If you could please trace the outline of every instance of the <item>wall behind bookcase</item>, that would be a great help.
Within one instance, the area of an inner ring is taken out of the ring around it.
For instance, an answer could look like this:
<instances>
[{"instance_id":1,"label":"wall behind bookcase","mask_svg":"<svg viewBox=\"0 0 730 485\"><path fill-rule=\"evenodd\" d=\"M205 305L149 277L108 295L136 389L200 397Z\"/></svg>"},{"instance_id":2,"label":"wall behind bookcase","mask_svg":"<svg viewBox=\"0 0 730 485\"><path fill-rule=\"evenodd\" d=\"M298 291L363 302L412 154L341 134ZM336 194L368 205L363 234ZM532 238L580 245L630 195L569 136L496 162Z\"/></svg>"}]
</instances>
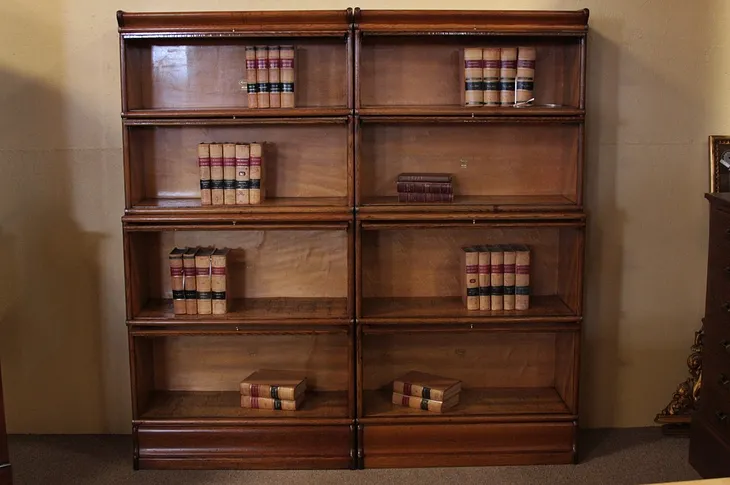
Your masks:
<instances>
[{"instance_id":1,"label":"wall behind bookcase","mask_svg":"<svg viewBox=\"0 0 730 485\"><path fill-rule=\"evenodd\" d=\"M0 17L0 245L2 268L0 283L0 345L9 429L11 433L129 433L129 393L120 220L123 208L122 166L116 10L157 10L240 9L244 4L234 1L157 0L152 8L147 1L50 0L40 3L5 0ZM702 314L706 257L706 205L702 196L708 185L706 136L711 133L730 134L730 118L723 114L730 103L730 77L723 61L730 53L730 37L724 35L724 23L730 20L730 6L722 0L707 0L699 6L679 0L646 1L492 0L489 9L591 9L587 204L591 217L588 251L587 307L581 403L585 426L648 426L686 374L685 358ZM477 0L437 1L432 0L294 1L246 1L246 9L329 8L484 8Z\"/></svg>"}]
</instances>

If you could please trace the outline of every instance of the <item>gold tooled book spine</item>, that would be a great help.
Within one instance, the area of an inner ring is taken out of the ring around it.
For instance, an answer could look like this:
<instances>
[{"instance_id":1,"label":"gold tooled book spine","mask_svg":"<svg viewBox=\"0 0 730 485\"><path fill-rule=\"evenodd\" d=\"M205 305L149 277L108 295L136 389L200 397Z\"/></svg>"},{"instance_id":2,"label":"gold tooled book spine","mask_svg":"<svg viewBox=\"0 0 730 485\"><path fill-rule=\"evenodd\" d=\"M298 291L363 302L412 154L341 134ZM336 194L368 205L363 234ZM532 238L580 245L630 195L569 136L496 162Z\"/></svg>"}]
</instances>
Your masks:
<instances>
[{"instance_id":1,"label":"gold tooled book spine","mask_svg":"<svg viewBox=\"0 0 730 485\"><path fill-rule=\"evenodd\" d=\"M207 248L199 250L195 257L196 271L197 305L197 313L203 315L208 315L212 314L211 258L212 250Z\"/></svg>"},{"instance_id":2,"label":"gold tooled book spine","mask_svg":"<svg viewBox=\"0 0 730 485\"><path fill-rule=\"evenodd\" d=\"M248 108L258 108L258 96L257 92L258 88L257 81L257 75L256 52L255 46L245 46L246 66L247 94Z\"/></svg>"},{"instance_id":3,"label":"gold tooled book spine","mask_svg":"<svg viewBox=\"0 0 730 485\"><path fill-rule=\"evenodd\" d=\"M207 206L212 204L211 191L211 170L210 149L208 143L199 143L198 148L198 159L199 171L200 187L201 205Z\"/></svg>"},{"instance_id":4,"label":"gold tooled book spine","mask_svg":"<svg viewBox=\"0 0 730 485\"><path fill-rule=\"evenodd\" d=\"M530 278L531 252L529 247L525 245L521 245L516 249L515 280L515 310L527 310L530 306Z\"/></svg>"},{"instance_id":5,"label":"gold tooled book spine","mask_svg":"<svg viewBox=\"0 0 730 485\"><path fill-rule=\"evenodd\" d=\"M255 46L255 52L257 69L256 72L258 108L270 108L269 91L268 51L268 47L264 45L259 46Z\"/></svg>"},{"instance_id":6,"label":"gold tooled book spine","mask_svg":"<svg viewBox=\"0 0 730 485\"><path fill-rule=\"evenodd\" d=\"M265 198L264 189L264 165L262 150L262 144L258 143L250 143L250 192L249 196L250 200L250 204L261 204Z\"/></svg>"},{"instance_id":7,"label":"gold tooled book spine","mask_svg":"<svg viewBox=\"0 0 730 485\"><path fill-rule=\"evenodd\" d=\"M236 193L235 194L236 171L236 160L235 156L236 152L236 143L225 143L223 146L223 166L224 188L224 205L235 205Z\"/></svg>"},{"instance_id":8,"label":"gold tooled book spine","mask_svg":"<svg viewBox=\"0 0 730 485\"><path fill-rule=\"evenodd\" d=\"M463 48L464 58L465 88L464 100L466 106L481 106L483 103L482 78L483 74L482 67L482 48Z\"/></svg>"},{"instance_id":9,"label":"gold tooled book spine","mask_svg":"<svg viewBox=\"0 0 730 485\"><path fill-rule=\"evenodd\" d=\"M281 108L281 91L280 68L280 53L279 46L268 46L268 53L269 85L269 102L271 108Z\"/></svg>"},{"instance_id":10,"label":"gold tooled book spine","mask_svg":"<svg viewBox=\"0 0 730 485\"><path fill-rule=\"evenodd\" d=\"M504 306L503 304L504 264L504 254L503 250L500 246L496 245L494 246L490 246L490 279L491 289L490 293L491 297L491 310L503 310Z\"/></svg>"},{"instance_id":11,"label":"gold tooled book spine","mask_svg":"<svg viewBox=\"0 0 730 485\"><path fill-rule=\"evenodd\" d=\"M536 54L536 49L533 47L523 47L518 47L518 52L516 76L516 103L524 106L528 106L533 104L535 66Z\"/></svg>"},{"instance_id":12,"label":"gold tooled book spine","mask_svg":"<svg viewBox=\"0 0 730 485\"><path fill-rule=\"evenodd\" d=\"M491 296L490 291L491 287L490 276L490 253L487 246L479 246L478 268L479 288L479 310L491 310Z\"/></svg>"},{"instance_id":13,"label":"gold tooled book spine","mask_svg":"<svg viewBox=\"0 0 730 485\"><path fill-rule=\"evenodd\" d=\"M515 102L515 86L517 55L517 48L509 47L501 48L500 65L500 106L513 106Z\"/></svg>"},{"instance_id":14,"label":"gold tooled book spine","mask_svg":"<svg viewBox=\"0 0 730 485\"><path fill-rule=\"evenodd\" d=\"M291 108L295 107L295 51L293 45L282 45L280 48L280 69L281 91L281 108Z\"/></svg>"},{"instance_id":15,"label":"gold tooled book spine","mask_svg":"<svg viewBox=\"0 0 730 485\"><path fill-rule=\"evenodd\" d=\"M464 247L462 250L462 268L465 273L463 277L464 283L462 293L464 302L466 306L467 310L479 310L479 295L478 266L478 261L479 253L475 247Z\"/></svg>"},{"instance_id":16,"label":"gold tooled book spine","mask_svg":"<svg viewBox=\"0 0 730 485\"><path fill-rule=\"evenodd\" d=\"M212 314L217 315L223 315L228 313L229 305L229 299L227 279L228 275L228 261L229 249L216 249L211 256L211 280L212 302Z\"/></svg>"},{"instance_id":17,"label":"gold tooled book spine","mask_svg":"<svg viewBox=\"0 0 730 485\"><path fill-rule=\"evenodd\" d=\"M504 246L503 286L503 304L504 310L515 310L515 268L516 256L515 247L511 245Z\"/></svg>"},{"instance_id":18,"label":"gold tooled book spine","mask_svg":"<svg viewBox=\"0 0 730 485\"><path fill-rule=\"evenodd\" d=\"M250 149L248 144L236 144L236 181L235 200L237 205L248 205L250 202Z\"/></svg>"},{"instance_id":19,"label":"gold tooled book spine","mask_svg":"<svg viewBox=\"0 0 730 485\"><path fill-rule=\"evenodd\" d=\"M492 107L500 106L500 90L501 48L483 48L483 78L482 82L483 92L483 105Z\"/></svg>"},{"instance_id":20,"label":"gold tooled book spine","mask_svg":"<svg viewBox=\"0 0 730 485\"><path fill-rule=\"evenodd\" d=\"M184 249L175 247L169 254L169 265L170 269L171 285L173 304L173 313L176 315L181 315L186 313L185 301L184 282L183 257Z\"/></svg>"},{"instance_id":21,"label":"gold tooled book spine","mask_svg":"<svg viewBox=\"0 0 730 485\"><path fill-rule=\"evenodd\" d=\"M185 292L185 298L186 314L191 315L197 314L197 296L195 256L198 249L197 247L191 247L186 249L185 253L183 255L184 286Z\"/></svg>"},{"instance_id":22,"label":"gold tooled book spine","mask_svg":"<svg viewBox=\"0 0 730 485\"><path fill-rule=\"evenodd\" d=\"M224 181L223 158L223 145L219 143L210 143L211 175L211 191L212 205L215 206L224 205Z\"/></svg>"}]
</instances>

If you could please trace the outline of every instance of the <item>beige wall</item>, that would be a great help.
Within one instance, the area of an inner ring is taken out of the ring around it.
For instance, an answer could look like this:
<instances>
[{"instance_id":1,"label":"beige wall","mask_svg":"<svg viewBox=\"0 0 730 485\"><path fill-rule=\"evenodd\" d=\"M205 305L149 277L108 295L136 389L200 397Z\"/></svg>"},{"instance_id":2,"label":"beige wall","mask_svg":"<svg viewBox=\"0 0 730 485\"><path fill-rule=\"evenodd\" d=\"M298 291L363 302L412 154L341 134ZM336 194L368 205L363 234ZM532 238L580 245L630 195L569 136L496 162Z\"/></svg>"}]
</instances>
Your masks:
<instances>
[{"instance_id":1,"label":"beige wall","mask_svg":"<svg viewBox=\"0 0 730 485\"><path fill-rule=\"evenodd\" d=\"M0 170L0 349L10 433L85 433L130 431L130 411L120 220L123 208L121 138L116 10L162 10L300 8L447 8L591 9L587 199L591 215L588 256L587 311L581 391L583 423L589 426L648 426L687 373L685 359L702 314L706 255L707 134L730 133L730 119L721 115L728 104L726 62L730 41L722 29L730 11L726 1L636 0L523 0L461 1L364 0L359 3L332 0L266 1L119 0L115 2L90 0L0 1Z\"/></svg>"}]
</instances>

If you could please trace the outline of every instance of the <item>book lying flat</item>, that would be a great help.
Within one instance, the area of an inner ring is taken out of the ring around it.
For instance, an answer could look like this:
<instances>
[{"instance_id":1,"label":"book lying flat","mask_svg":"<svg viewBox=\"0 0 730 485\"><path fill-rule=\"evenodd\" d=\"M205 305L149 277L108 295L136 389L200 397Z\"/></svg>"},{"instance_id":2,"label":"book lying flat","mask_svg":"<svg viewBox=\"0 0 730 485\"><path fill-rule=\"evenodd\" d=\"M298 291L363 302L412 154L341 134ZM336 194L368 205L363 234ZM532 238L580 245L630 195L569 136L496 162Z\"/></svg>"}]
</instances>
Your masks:
<instances>
[{"instance_id":1,"label":"book lying flat","mask_svg":"<svg viewBox=\"0 0 730 485\"><path fill-rule=\"evenodd\" d=\"M461 389L461 381L455 379L417 371L411 371L393 381L393 391L396 393L438 401L445 401L454 395L458 394Z\"/></svg>"},{"instance_id":2,"label":"book lying flat","mask_svg":"<svg viewBox=\"0 0 730 485\"><path fill-rule=\"evenodd\" d=\"M260 369L245 378L240 384L240 391L243 396L262 397L286 400L295 400L301 396L306 389L306 378L303 373L286 370L280 370Z\"/></svg>"},{"instance_id":3,"label":"book lying flat","mask_svg":"<svg viewBox=\"0 0 730 485\"><path fill-rule=\"evenodd\" d=\"M299 409L304 400L305 394L301 393L296 400L290 400L262 397L254 397L246 395L241 395L241 407L245 408L256 409L279 410L283 410L294 411Z\"/></svg>"},{"instance_id":4,"label":"book lying flat","mask_svg":"<svg viewBox=\"0 0 730 485\"><path fill-rule=\"evenodd\" d=\"M459 393L455 394L445 401L439 401L421 398L414 396L409 396L394 392L392 395L392 402L395 404L415 409L440 413L445 411L455 406L459 403Z\"/></svg>"}]
</instances>

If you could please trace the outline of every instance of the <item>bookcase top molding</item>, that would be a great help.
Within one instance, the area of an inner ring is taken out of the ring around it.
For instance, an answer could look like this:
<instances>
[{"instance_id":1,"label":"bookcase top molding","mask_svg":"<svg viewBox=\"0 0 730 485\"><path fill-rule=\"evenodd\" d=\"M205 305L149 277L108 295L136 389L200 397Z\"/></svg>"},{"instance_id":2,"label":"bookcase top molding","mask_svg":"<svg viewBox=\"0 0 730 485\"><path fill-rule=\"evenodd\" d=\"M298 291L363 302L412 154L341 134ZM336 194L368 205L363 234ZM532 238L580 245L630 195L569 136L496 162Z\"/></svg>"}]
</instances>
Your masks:
<instances>
[{"instance_id":1,"label":"bookcase top molding","mask_svg":"<svg viewBox=\"0 0 730 485\"><path fill-rule=\"evenodd\" d=\"M346 33L353 26L365 34L372 33L403 35L426 33L495 35L504 34L520 34L581 35L587 31L589 12L588 8L572 11L542 10L363 10L357 7L341 10L226 11L176 12L117 12L117 20L120 33L130 35L158 35L213 34L220 33L244 35L332 35Z\"/></svg>"}]
</instances>

